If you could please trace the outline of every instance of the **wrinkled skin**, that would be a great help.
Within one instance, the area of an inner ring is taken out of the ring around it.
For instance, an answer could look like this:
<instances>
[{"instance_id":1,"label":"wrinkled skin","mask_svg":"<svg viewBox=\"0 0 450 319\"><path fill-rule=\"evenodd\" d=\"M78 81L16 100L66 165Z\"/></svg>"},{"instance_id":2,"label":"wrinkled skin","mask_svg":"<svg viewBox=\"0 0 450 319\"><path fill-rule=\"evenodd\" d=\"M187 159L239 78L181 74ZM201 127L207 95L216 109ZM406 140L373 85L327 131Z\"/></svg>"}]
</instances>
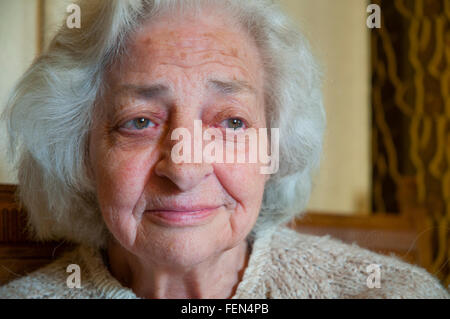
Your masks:
<instances>
[{"instance_id":1,"label":"wrinkled skin","mask_svg":"<svg viewBox=\"0 0 450 319\"><path fill-rule=\"evenodd\" d=\"M244 31L237 27L235 22L210 12L198 17L163 16L144 25L130 41L128 58L113 67L107 78L109 89L98 107L90 139L90 162L97 189L97 197L104 220L115 240L110 241L108 251L110 272L123 284L129 287L139 296L149 298L227 298L232 296L243 274L250 253L246 238L257 220L267 176L259 173L259 164L187 163L175 164L171 159L171 149L177 141L171 141L171 131L182 126L193 132L193 120L202 120L204 129L208 127L223 131L228 125L227 119L238 118L245 121L245 126L237 134L249 127L258 128L265 126L262 62L256 45ZM172 207L189 209L209 207L211 213L207 217L179 224L169 222L151 212ZM151 120L149 127L139 130L131 124L136 117ZM217 83L234 83L230 91Z\"/></svg>"}]
</instances>

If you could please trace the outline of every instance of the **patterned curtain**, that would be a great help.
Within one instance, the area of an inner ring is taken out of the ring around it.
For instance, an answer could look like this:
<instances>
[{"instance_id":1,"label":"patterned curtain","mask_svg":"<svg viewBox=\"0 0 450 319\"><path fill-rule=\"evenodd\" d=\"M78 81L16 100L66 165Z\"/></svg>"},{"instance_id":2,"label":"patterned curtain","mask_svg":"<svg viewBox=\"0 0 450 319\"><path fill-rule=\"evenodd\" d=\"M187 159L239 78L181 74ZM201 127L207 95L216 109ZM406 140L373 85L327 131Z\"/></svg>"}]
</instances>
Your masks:
<instances>
[{"instance_id":1,"label":"patterned curtain","mask_svg":"<svg viewBox=\"0 0 450 319\"><path fill-rule=\"evenodd\" d=\"M433 261L429 271L441 279L447 287L450 283L450 268L449 264L450 252L450 0L380 0L371 2L381 6L382 24L380 29L375 29L371 32L372 72L372 87L373 123L372 127L373 163L373 211L400 212L399 203L396 196L403 177L414 176L417 187L416 201L425 207L431 222Z\"/></svg>"}]
</instances>

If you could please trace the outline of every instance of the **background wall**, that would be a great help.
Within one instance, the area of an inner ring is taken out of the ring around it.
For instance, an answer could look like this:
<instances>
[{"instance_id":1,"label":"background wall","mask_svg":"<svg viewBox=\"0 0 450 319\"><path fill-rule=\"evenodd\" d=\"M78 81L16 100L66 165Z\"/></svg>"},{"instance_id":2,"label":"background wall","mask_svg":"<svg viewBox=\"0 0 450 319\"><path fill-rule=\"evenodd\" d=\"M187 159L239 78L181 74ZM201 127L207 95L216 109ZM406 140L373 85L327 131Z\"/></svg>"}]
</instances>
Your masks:
<instances>
[{"instance_id":1,"label":"background wall","mask_svg":"<svg viewBox=\"0 0 450 319\"><path fill-rule=\"evenodd\" d=\"M315 186L309 206L311 210L340 212L344 214L369 212L370 208L371 171L370 154L370 80L369 63L370 53L369 30L366 26L367 13L366 12L367 2L363 0L316 0L312 1L282 0L280 1L309 39L313 50L322 66L324 73L324 93L328 124L326 132L322 165L315 182Z\"/></svg>"},{"instance_id":2,"label":"background wall","mask_svg":"<svg viewBox=\"0 0 450 319\"><path fill-rule=\"evenodd\" d=\"M3 109L8 93L33 60L36 54L37 48L37 38L38 32L36 28L37 24L37 0L0 0L0 44L1 48L0 53L0 114ZM11 165L7 162L6 151L6 134L4 122L0 121L0 183L15 183L16 179L16 175Z\"/></svg>"},{"instance_id":3,"label":"background wall","mask_svg":"<svg viewBox=\"0 0 450 319\"><path fill-rule=\"evenodd\" d=\"M280 3L287 11L309 39L313 50L323 67L325 80L324 91L328 122L322 166L316 179L309 209L347 214L359 213L363 214L369 212L371 187L370 141L369 64L369 32L365 24L367 2L363 0L281 0ZM46 46L61 21L67 4L72 2L65 0L0 0L0 42L3 49L0 53L0 112L8 92L33 59L37 51L40 35ZM11 165L7 163L4 150L5 136L4 127L0 125L0 183L16 183L16 177ZM42 21L38 28L39 16ZM38 34L41 29L43 34Z\"/></svg>"}]
</instances>

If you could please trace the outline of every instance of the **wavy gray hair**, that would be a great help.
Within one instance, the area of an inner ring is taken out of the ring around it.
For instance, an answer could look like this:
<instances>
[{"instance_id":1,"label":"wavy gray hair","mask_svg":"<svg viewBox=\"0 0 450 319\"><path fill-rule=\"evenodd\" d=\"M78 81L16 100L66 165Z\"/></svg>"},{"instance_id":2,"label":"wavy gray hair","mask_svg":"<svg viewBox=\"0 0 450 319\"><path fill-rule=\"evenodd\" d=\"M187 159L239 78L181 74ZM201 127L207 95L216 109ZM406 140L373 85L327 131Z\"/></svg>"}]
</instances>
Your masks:
<instances>
[{"instance_id":1,"label":"wavy gray hair","mask_svg":"<svg viewBox=\"0 0 450 319\"><path fill-rule=\"evenodd\" d=\"M29 223L37 239L63 239L105 248L108 232L100 214L96 198L94 184L88 173L88 141L95 103L102 91L105 71L126 53L127 41L139 26L153 17L176 10L199 10L206 5L212 5L237 20L255 40L262 56L267 79L265 86L265 105L269 126L280 128L280 169L266 184L261 211L252 235L289 220L304 210L310 195L312 172L318 167L322 146L325 117L322 101L320 75L317 66L306 41L275 3L268 0L91 0L79 2L82 14L82 29L61 28L46 51L37 59L23 76L13 91L4 114L10 138L10 149L12 156L18 163L19 197L29 213Z\"/></svg>"}]
</instances>

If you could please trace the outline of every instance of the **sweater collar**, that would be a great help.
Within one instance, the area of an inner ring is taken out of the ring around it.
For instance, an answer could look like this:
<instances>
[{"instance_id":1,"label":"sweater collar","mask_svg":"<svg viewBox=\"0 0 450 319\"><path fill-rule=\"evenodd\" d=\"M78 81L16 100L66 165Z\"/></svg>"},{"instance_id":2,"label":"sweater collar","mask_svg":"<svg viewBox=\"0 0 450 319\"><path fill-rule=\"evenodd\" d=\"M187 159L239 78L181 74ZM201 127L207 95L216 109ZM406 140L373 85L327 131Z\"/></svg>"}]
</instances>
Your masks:
<instances>
[{"instance_id":1,"label":"sweater collar","mask_svg":"<svg viewBox=\"0 0 450 319\"><path fill-rule=\"evenodd\" d=\"M85 245L81 245L79 251L85 265L90 280L99 294L102 298L123 299L139 299L131 289L123 286L110 272L100 250ZM272 237L273 231L268 231L257 236L249 242L251 251L247 267L244 272L242 280L239 284L232 299L238 299L245 298L250 295L257 293L258 282L261 280L262 274L267 263L263 260L268 256L270 249L270 242Z\"/></svg>"}]
</instances>

